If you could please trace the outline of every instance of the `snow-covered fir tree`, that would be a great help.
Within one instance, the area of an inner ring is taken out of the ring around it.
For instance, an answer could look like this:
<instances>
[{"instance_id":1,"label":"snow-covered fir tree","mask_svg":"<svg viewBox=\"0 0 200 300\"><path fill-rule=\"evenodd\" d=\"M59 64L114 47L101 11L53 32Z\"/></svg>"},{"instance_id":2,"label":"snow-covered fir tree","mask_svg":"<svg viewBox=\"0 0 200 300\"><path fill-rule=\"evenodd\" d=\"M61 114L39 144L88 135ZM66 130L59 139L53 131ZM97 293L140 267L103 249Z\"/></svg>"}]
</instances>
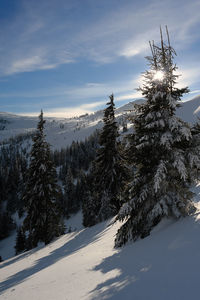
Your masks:
<instances>
[{"instance_id":1,"label":"snow-covered fir tree","mask_svg":"<svg viewBox=\"0 0 200 300\"><path fill-rule=\"evenodd\" d=\"M17 235L16 239L15 252L16 255L22 252L26 249L26 238L25 234L20 226L17 230Z\"/></svg>"},{"instance_id":2,"label":"snow-covered fir tree","mask_svg":"<svg viewBox=\"0 0 200 300\"><path fill-rule=\"evenodd\" d=\"M85 181L85 187L82 194L82 208L83 220L83 224L85 227L89 227L94 225L98 222L97 217L98 215L99 205L97 205L97 202L95 202L96 196L93 183L93 176L90 172L85 178L84 183Z\"/></svg>"},{"instance_id":3,"label":"snow-covered fir tree","mask_svg":"<svg viewBox=\"0 0 200 300\"><path fill-rule=\"evenodd\" d=\"M110 217L118 212L121 205L120 198L120 193L122 189L123 184L127 176L127 170L125 166L124 161L120 152L120 143L118 140L119 133L118 132L118 127L117 123L115 119L115 111L114 98L113 93L110 97L110 101L107 103L107 107L104 111L104 116L103 120L104 124L103 128L101 132L99 141L100 147L97 151L97 155L92 168L91 175L91 189L90 194L88 197L88 204L84 203L85 212L83 212L83 216L85 216L89 213L91 217L86 217L87 220L89 220L89 224L87 225L85 220L82 222L87 226L94 225L95 224ZM87 208L90 207L90 210Z\"/></svg>"},{"instance_id":4,"label":"snow-covered fir tree","mask_svg":"<svg viewBox=\"0 0 200 300\"><path fill-rule=\"evenodd\" d=\"M24 201L26 208L27 215L26 216L23 225L24 230L28 231L28 247L31 248L35 247L40 241L47 244L55 237L63 233L63 228L57 202L60 190L57 184L56 171L51 159L49 144L45 141L44 126L45 121L43 118L43 112L41 111L37 128L37 131L33 139L30 162L28 173L27 183L24 196Z\"/></svg>"},{"instance_id":5,"label":"snow-covered fir tree","mask_svg":"<svg viewBox=\"0 0 200 300\"><path fill-rule=\"evenodd\" d=\"M80 170L78 175L76 184L75 189L76 208L77 212L79 210L82 205L85 194L86 188L87 190L86 183L86 175L84 171L82 170Z\"/></svg>"},{"instance_id":6,"label":"snow-covered fir tree","mask_svg":"<svg viewBox=\"0 0 200 300\"><path fill-rule=\"evenodd\" d=\"M72 172L70 167L69 166L67 173L64 183L64 212L66 216L69 216L69 213L74 212L75 212L76 205L75 192L75 187Z\"/></svg>"},{"instance_id":7,"label":"snow-covered fir tree","mask_svg":"<svg viewBox=\"0 0 200 300\"><path fill-rule=\"evenodd\" d=\"M173 61L175 52L170 43L168 32L166 29L168 39L167 43L164 44L161 31L161 45L159 46L150 43L152 56L147 58L150 65L150 70L146 71L144 75L144 84L140 89L147 102L135 106L136 113L132 120L134 128L134 134L129 136L129 153L132 157L132 162L135 168L135 172L133 180L128 184L128 196L125 203L120 210L117 219L125 222L118 231L115 242L116 247L121 246L130 240L134 241L139 238L143 238L149 235L153 227L160 222L162 218L167 217L177 218L188 215L195 210L192 200L193 194L190 190L191 178L190 174L193 167L199 163L198 157L187 149L192 139L191 129L188 124L177 117L175 113L183 94L188 92L187 88L180 89L176 87L176 82L178 77L175 73L177 68Z\"/></svg>"},{"instance_id":8,"label":"snow-covered fir tree","mask_svg":"<svg viewBox=\"0 0 200 300\"><path fill-rule=\"evenodd\" d=\"M6 238L8 236L11 231L15 229L15 225L10 213L8 211L4 211L1 207L0 205L0 240Z\"/></svg>"}]
</instances>

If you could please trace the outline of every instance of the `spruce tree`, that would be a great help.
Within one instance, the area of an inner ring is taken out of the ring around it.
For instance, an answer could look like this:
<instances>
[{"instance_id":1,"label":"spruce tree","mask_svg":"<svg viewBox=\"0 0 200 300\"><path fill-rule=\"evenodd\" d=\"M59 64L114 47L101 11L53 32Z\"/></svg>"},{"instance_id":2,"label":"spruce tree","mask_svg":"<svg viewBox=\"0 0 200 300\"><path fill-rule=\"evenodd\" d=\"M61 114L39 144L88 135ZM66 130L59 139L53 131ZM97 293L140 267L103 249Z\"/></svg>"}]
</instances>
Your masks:
<instances>
[{"instance_id":1,"label":"spruce tree","mask_svg":"<svg viewBox=\"0 0 200 300\"><path fill-rule=\"evenodd\" d=\"M118 140L119 135L117 123L115 119L115 111L114 98L113 94L109 97L110 101L107 103L107 107L104 111L104 116L103 120L104 124L103 128L101 132L99 142L100 146L97 150L97 155L92 167L91 176L91 180L92 180L90 196L88 198L88 205L90 208L91 219L87 218L89 220L89 224L95 224L112 216L118 212L121 205L120 198L120 193L122 189L123 184L127 175L127 169L125 166L124 161L120 152L120 143ZM85 203L84 207L87 211L87 203ZM86 224L87 223L84 219L83 223ZM83 215L87 215L87 212L83 214Z\"/></svg>"},{"instance_id":2,"label":"spruce tree","mask_svg":"<svg viewBox=\"0 0 200 300\"><path fill-rule=\"evenodd\" d=\"M68 216L69 213L75 212L76 208L76 203L75 190L75 186L73 182L73 177L72 172L70 167L69 166L67 173L64 184L64 211L66 216Z\"/></svg>"},{"instance_id":3,"label":"spruce tree","mask_svg":"<svg viewBox=\"0 0 200 300\"><path fill-rule=\"evenodd\" d=\"M81 169L79 173L77 178L77 182L75 188L75 194L77 210L80 209L81 206L84 198L86 189L87 189L86 186L86 176L83 170Z\"/></svg>"},{"instance_id":4,"label":"spruce tree","mask_svg":"<svg viewBox=\"0 0 200 300\"><path fill-rule=\"evenodd\" d=\"M93 182L93 177L91 173L86 176L85 177L84 184L85 182L85 187L82 194L82 208L83 220L83 224L85 227L89 227L94 225L98 222L97 219L99 206L97 206L97 203L93 200L97 198L94 198L95 194L93 188L94 187Z\"/></svg>"},{"instance_id":5,"label":"spruce tree","mask_svg":"<svg viewBox=\"0 0 200 300\"><path fill-rule=\"evenodd\" d=\"M144 84L140 89L147 102L135 106L136 113L132 120L134 128L134 132L129 138L129 153L132 163L135 168L135 172L133 180L128 184L128 196L125 203L119 213L117 219L125 222L118 231L115 242L115 246L121 246L130 240L134 241L139 238L143 238L150 234L153 227L157 224L165 217L172 217L176 219L182 216L188 215L195 210L192 200L193 194L190 190L191 179L190 172L197 160L187 149L192 138L191 130L188 124L177 117L175 113L183 94L188 92L187 88L177 88L176 83L178 76L174 73L177 68L173 61L175 52L170 43L168 32L166 29L168 39L167 43L164 44L161 31L161 45L159 46L150 43L152 56L147 57L150 66L150 70L146 71L144 75Z\"/></svg>"},{"instance_id":6,"label":"spruce tree","mask_svg":"<svg viewBox=\"0 0 200 300\"><path fill-rule=\"evenodd\" d=\"M16 255L22 252L26 249L26 238L25 234L20 226L17 230L17 235L16 239L15 252Z\"/></svg>"},{"instance_id":7,"label":"spruce tree","mask_svg":"<svg viewBox=\"0 0 200 300\"><path fill-rule=\"evenodd\" d=\"M27 176L27 182L23 201L25 203L27 215L24 221L23 226L24 230L28 231L28 240L29 248L35 247L40 241L47 244L55 237L63 233L63 228L61 224L59 211L57 201L59 194L59 188L57 184L56 171L51 159L49 144L45 141L44 127L45 121L43 118L43 112L41 111L36 133L33 139L33 143L31 153L30 163Z\"/></svg>"},{"instance_id":8,"label":"spruce tree","mask_svg":"<svg viewBox=\"0 0 200 300\"><path fill-rule=\"evenodd\" d=\"M16 225L15 224L13 221L13 220L9 212L2 209L2 213L0 209L0 240L6 238L12 230L14 230ZM1 206L0 208L1 210Z\"/></svg>"}]
</instances>

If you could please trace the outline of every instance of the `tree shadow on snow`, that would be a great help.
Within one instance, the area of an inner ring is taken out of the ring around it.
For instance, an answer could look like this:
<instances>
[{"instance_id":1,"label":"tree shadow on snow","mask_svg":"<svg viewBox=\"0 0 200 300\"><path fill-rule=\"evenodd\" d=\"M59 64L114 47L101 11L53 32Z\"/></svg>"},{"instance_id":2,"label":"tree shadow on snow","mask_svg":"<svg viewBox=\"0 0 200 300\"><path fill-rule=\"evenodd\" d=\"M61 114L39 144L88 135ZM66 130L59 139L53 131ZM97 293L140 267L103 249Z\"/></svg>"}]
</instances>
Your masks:
<instances>
[{"instance_id":1,"label":"tree shadow on snow","mask_svg":"<svg viewBox=\"0 0 200 300\"><path fill-rule=\"evenodd\" d=\"M65 243L65 244L49 253L49 254L35 261L33 261L34 265L28 268L22 270L18 272L7 278L7 279L0 283L0 294L6 290L13 287L26 280L31 276L44 269L54 264L63 258L71 255L83 248L89 244L94 242L98 240L105 231L108 230L108 223L103 222L93 227L85 229L77 233L73 233L71 239ZM15 258L1 265L1 267L14 263L18 260L21 260L32 254L36 253L44 247L39 247L39 249L34 249ZM51 247L50 243L47 247ZM64 235L61 239L66 237ZM53 246L53 241L52 246Z\"/></svg>"},{"instance_id":2,"label":"tree shadow on snow","mask_svg":"<svg viewBox=\"0 0 200 300\"><path fill-rule=\"evenodd\" d=\"M168 221L163 224L159 224L151 235L143 240L140 240L132 244L125 246L113 255L104 259L103 262L96 266L93 271L100 271L110 278L99 285L88 294L88 299L96 300L103 299L122 300L120 299L132 300L161 299L163 300L174 299L178 300L195 299L199 292L199 278L200 256L200 220L196 220L195 216L182 219L176 222L172 221Z\"/></svg>"},{"instance_id":3,"label":"tree shadow on snow","mask_svg":"<svg viewBox=\"0 0 200 300\"><path fill-rule=\"evenodd\" d=\"M9 260L2 261L0 264L0 270L6 267L15 263L15 262L23 260L23 259L28 257L30 256L41 249L42 248L44 247L42 246L38 246L37 248L24 252L13 257L8 259Z\"/></svg>"}]
</instances>

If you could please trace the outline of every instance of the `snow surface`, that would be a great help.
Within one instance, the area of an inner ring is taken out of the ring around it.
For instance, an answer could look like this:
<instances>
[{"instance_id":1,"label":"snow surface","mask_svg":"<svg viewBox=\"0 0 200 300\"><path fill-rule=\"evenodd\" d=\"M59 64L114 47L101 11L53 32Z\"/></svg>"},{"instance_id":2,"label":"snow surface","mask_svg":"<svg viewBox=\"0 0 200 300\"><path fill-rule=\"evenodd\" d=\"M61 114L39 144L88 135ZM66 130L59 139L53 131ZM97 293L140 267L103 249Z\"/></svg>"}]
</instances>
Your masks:
<instances>
[{"instance_id":1,"label":"snow surface","mask_svg":"<svg viewBox=\"0 0 200 300\"><path fill-rule=\"evenodd\" d=\"M165 220L157 226L149 237L119 249L113 249L115 235L120 223L114 223L110 220L86 229L81 228L81 213L76 215L68 221L71 227L78 229L71 233L66 234L45 247L41 246L5 261L0 264L0 299L41 300L46 299L50 300L109 299L117 300L126 299L144 300L148 299L157 300L178 300L199 299L200 242L200 210L193 216L181 219L177 221ZM195 188L199 194L199 187Z\"/></svg>"},{"instance_id":2,"label":"snow surface","mask_svg":"<svg viewBox=\"0 0 200 300\"><path fill-rule=\"evenodd\" d=\"M193 123L198 121L198 117L200 117L200 96L197 96L191 100L189 100L180 104L182 105L181 107L177 109L177 115L185 121L189 123Z\"/></svg>"},{"instance_id":3,"label":"snow surface","mask_svg":"<svg viewBox=\"0 0 200 300\"><path fill-rule=\"evenodd\" d=\"M2 240L0 240L0 255L4 260L13 257L15 254L15 247L14 249L16 238L16 236L17 234L15 229L8 237Z\"/></svg>"},{"instance_id":4,"label":"snow surface","mask_svg":"<svg viewBox=\"0 0 200 300\"><path fill-rule=\"evenodd\" d=\"M91 114L86 114L78 117L70 118L45 118L45 111L44 113L44 117L46 120L45 129L47 140L52 146L52 148L57 149L68 146L74 141L82 141L93 133L95 129L101 128L103 124L102 120L103 116L103 111L101 110ZM38 121L38 117L33 117L19 116L6 113L0 112L0 119L8 120L5 130L0 130L0 142L16 135L21 134L32 132L36 129ZM181 103L182 107L177 110L177 115L187 122L193 123L197 120L197 116L200 116L200 95L186 102ZM123 115L125 119L127 114L130 114L130 110L133 110L133 104L139 104L145 101L139 98L139 100L132 102L126 104L121 107L117 108L115 113L118 121ZM130 127L128 123L128 128Z\"/></svg>"}]
</instances>

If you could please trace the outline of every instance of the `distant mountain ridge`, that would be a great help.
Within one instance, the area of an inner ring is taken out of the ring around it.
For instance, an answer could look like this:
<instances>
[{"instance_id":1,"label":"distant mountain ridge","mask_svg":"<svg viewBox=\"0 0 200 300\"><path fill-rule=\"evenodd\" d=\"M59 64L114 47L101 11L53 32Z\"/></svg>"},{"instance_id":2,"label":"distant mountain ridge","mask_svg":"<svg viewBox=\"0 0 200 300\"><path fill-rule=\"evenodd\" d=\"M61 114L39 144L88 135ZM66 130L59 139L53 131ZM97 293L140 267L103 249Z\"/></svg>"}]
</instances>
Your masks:
<instances>
[{"instance_id":1,"label":"distant mountain ridge","mask_svg":"<svg viewBox=\"0 0 200 300\"><path fill-rule=\"evenodd\" d=\"M73 140L78 141L83 140L94 132L95 129L101 128L103 124L102 120L103 116L103 110L100 110L90 114L86 114L78 117L66 118L60 118L48 117L44 119L46 119L46 131L47 141L51 144L53 148L60 148L65 147L71 144ZM38 117L33 117L16 115L9 113L0 112L0 119L4 124L2 130L0 130L0 142L14 136L19 134L23 134L31 132L35 130L38 122ZM198 117L200 117L200 95L190 100L181 103L181 107L177 109L177 115L181 118L187 122L192 123L196 122ZM116 109L116 117L118 122L122 124L123 120L126 120L126 115L130 113L131 110L135 110L133 104L138 104L143 102L143 99L139 99L128 103ZM45 117L45 111L43 116Z\"/></svg>"}]
</instances>

